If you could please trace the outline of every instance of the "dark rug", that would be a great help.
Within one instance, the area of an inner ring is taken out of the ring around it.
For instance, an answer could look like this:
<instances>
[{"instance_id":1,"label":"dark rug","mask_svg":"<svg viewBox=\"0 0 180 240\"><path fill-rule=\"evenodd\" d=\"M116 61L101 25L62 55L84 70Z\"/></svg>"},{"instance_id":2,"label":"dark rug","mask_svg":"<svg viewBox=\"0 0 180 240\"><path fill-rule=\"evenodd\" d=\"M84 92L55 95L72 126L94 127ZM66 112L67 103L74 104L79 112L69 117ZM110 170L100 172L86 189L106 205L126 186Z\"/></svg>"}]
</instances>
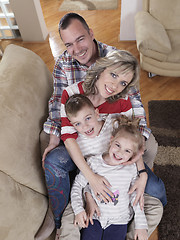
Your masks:
<instances>
[{"instance_id":1,"label":"dark rug","mask_svg":"<svg viewBox=\"0 0 180 240\"><path fill-rule=\"evenodd\" d=\"M161 221L158 228L159 240L180 240L180 101L171 100L157 101L153 100L148 103L149 115L149 121L151 130L159 144L158 151L157 155L155 160L154 169L155 174L159 176L163 181L165 185L167 194L167 198L168 202L164 209L164 213Z\"/></svg>"}]
</instances>

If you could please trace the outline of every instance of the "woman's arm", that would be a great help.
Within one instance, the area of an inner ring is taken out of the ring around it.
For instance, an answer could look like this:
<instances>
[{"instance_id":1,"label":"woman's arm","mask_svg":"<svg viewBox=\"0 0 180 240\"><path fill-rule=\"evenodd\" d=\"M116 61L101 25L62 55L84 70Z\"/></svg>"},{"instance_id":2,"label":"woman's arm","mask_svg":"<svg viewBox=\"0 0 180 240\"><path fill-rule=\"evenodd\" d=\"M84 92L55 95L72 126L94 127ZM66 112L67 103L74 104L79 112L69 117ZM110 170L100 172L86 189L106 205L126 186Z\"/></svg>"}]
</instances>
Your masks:
<instances>
[{"instance_id":1,"label":"woman's arm","mask_svg":"<svg viewBox=\"0 0 180 240\"><path fill-rule=\"evenodd\" d=\"M144 196L144 191L145 189L148 176L146 172L142 172L144 173L141 173L138 179L137 179L135 183L131 188L129 192L129 194L132 194L136 189L136 197L133 204L135 206L137 204L138 200L141 208L142 209L143 209L144 203L144 199L143 194ZM142 157L142 155L139 160L136 162L137 170L139 171L143 169L145 169L144 163Z\"/></svg>"},{"instance_id":2,"label":"woman's arm","mask_svg":"<svg viewBox=\"0 0 180 240\"><path fill-rule=\"evenodd\" d=\"M88 181L95 195L101 195L101 198L106 201L111 201L111 199L108 195L108 194L113 197L113 193L106 187L110 187L110 185L108 181L104 177L94 173L88 165L84 158L78 145L75 139L71 138L67 138L64 143L66 147L66 148L70 155L72 159L76 165L84 175Z\"/></svg>"}]
</instances>

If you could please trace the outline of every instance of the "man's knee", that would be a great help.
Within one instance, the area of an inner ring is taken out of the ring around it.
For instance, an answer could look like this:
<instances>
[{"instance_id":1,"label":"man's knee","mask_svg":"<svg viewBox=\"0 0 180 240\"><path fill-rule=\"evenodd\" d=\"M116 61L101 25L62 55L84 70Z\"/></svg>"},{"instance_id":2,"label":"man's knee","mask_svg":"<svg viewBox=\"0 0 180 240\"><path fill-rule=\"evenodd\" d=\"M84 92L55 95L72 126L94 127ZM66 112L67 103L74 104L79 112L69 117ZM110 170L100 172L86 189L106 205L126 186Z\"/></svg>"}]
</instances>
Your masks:
<instances>
[{"instance_id":1,"label":"man's knee","mask_svg":"<svg viewBox=\"0 0 180 240\"><path fill-rule=\"evenodd\" d=\"M69 203L66 208L64 212L62 217L61 224L62 224L60 230L60 239L67 240L71 239L74 240L80 240L80 233L79 228L74 225L74 213L72 209L71 204Z\"/></svg>"},{"instance_id":2,"label":"man's knee","mask_svg":"<svg viewBox=\"0 0 180 240\"><path fill-rule=\"evenodd\" d=\"M160 222L163 214L163 206L160 200L151 196L150 196L147 194L145 194L144 197L144 210L146 217L148 225L148 235L149 237L156 228Z\"/></svg>"},{"instance_id":3,"label":"man's knee","mask_svg":"<svg viewBox=\"0 0 180 240\"><path fill-rule=\"evenodd\" d=\"M147 194L144 194L144 210L147 221L148 227L148 235L149 237L156 228L161 220L163 213L163 206L160 200L156 198L152 197ZM134 218L133 221L128 225L128 229L127 233L126 240L134 240L134 233L135 227Z\"/></svg>"},{"instance_id":4,"label":"man's knee","mask_svg":"<svg viewBox=\"0 0 180 240\"><path fill-rule=\"evenodd\" d=\"M154 134L150 134L149 139L147 139L146 143L146 147L143 157L144 162L147 164L150 169L154 168L153 167L153 163L157 153L158 145L158 144L154 136L152 135Z\"/></svg>"}]
</instances>

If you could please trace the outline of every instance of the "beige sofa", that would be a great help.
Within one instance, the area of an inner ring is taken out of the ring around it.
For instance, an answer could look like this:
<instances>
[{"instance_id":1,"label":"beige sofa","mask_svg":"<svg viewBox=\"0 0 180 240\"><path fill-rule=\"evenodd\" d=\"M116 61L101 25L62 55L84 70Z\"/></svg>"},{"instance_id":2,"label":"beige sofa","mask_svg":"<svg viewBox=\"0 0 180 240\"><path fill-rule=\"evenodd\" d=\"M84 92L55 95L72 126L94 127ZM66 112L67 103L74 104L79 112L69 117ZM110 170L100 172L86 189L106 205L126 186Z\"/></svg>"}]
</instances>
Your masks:
<instances>
[{"instance_id":1,"label":"beige sofa","mask_svg":"<svg viewBox=\"0 0 180 240\"><path fill-rule=\"evenodd\" d=\"M137 47L140 53L140 62L142 69L155 74L165 76L171 76L180 77L180 0L143 0L143 11L138 12L135 17L135 29L136 33Z\"/></svg>"},{"instance_id":2,"label":"beige sofa","mask_svg":"<svg viewBox=\"0 0 180 240\"><path fill-rule=\"evenodd\" d=\"M52 79L51 74L40 57L31 51L27 49L14 45L10 45L6 48L0 63L0 239L5 240L33 240L35 235L42 223L47 210L48 202L46 189L45 185L44 176L41 165L41 158L40 151L39 136L43 123L47 116L47 104L52 92ZM49 239L54 239L52 235Z\"/></svg>"}]
</instances>

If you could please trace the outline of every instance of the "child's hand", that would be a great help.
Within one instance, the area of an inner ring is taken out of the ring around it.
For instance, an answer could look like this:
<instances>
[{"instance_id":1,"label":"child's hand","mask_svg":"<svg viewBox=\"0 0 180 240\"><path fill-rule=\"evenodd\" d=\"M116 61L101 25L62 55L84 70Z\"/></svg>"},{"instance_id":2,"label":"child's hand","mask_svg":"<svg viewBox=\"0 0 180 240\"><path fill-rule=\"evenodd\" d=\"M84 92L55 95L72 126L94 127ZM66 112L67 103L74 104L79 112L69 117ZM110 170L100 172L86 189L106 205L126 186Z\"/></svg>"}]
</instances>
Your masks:
<instances>
[{"instance_id":1,"label":"child's hand","mask_svg":"<svg viewBox=\"0 0 180 240\"><path fill-rule=\"evenodd\" d=\"M146 229L135 229L135 234L134 239L137 240L137 239L140 240L148 240L148 234Z\"/></svg>"},{"instance_id":2,"label":"child's hand","mask_svg":"<svg viewBox=\"0 0 180 240\"><path fill-rule=\"evenodd\" d=\"M74 225L77 226L78 225L80 227L84 228L88 227L88 225L87 216L85 211L80 212L79 214L75 215Z\"/></svg>"},{"instance_id":3,"label":"child's hand","mask_svg":"<svg viewBox=\"0 0 180 240\"><path fill-rule=\"evenodd\" d=\"M93 190L96 197L99 201L103 200L105 203L112 202L111 197L114 197L114 194L106 187L111 187L110 183L108 182L106 178L97 174L93 174L90 180L89 179L89 183L92 189Z\"/></svg>"},{"instance_id":4,"label":"child's hand","mask_svg":"<svg viewBox=\"0 0 180 240\"><path fill-rule=\"evenodd\" d=\"M100 216L100 212L99 208L94 200L92 196L89 192L87 192L85 193L86 199L86 211L88 219L88 223L90 220L90 222L93 226L93 216L96 212L97 216Z\"/></svg>"}]
</instances>

